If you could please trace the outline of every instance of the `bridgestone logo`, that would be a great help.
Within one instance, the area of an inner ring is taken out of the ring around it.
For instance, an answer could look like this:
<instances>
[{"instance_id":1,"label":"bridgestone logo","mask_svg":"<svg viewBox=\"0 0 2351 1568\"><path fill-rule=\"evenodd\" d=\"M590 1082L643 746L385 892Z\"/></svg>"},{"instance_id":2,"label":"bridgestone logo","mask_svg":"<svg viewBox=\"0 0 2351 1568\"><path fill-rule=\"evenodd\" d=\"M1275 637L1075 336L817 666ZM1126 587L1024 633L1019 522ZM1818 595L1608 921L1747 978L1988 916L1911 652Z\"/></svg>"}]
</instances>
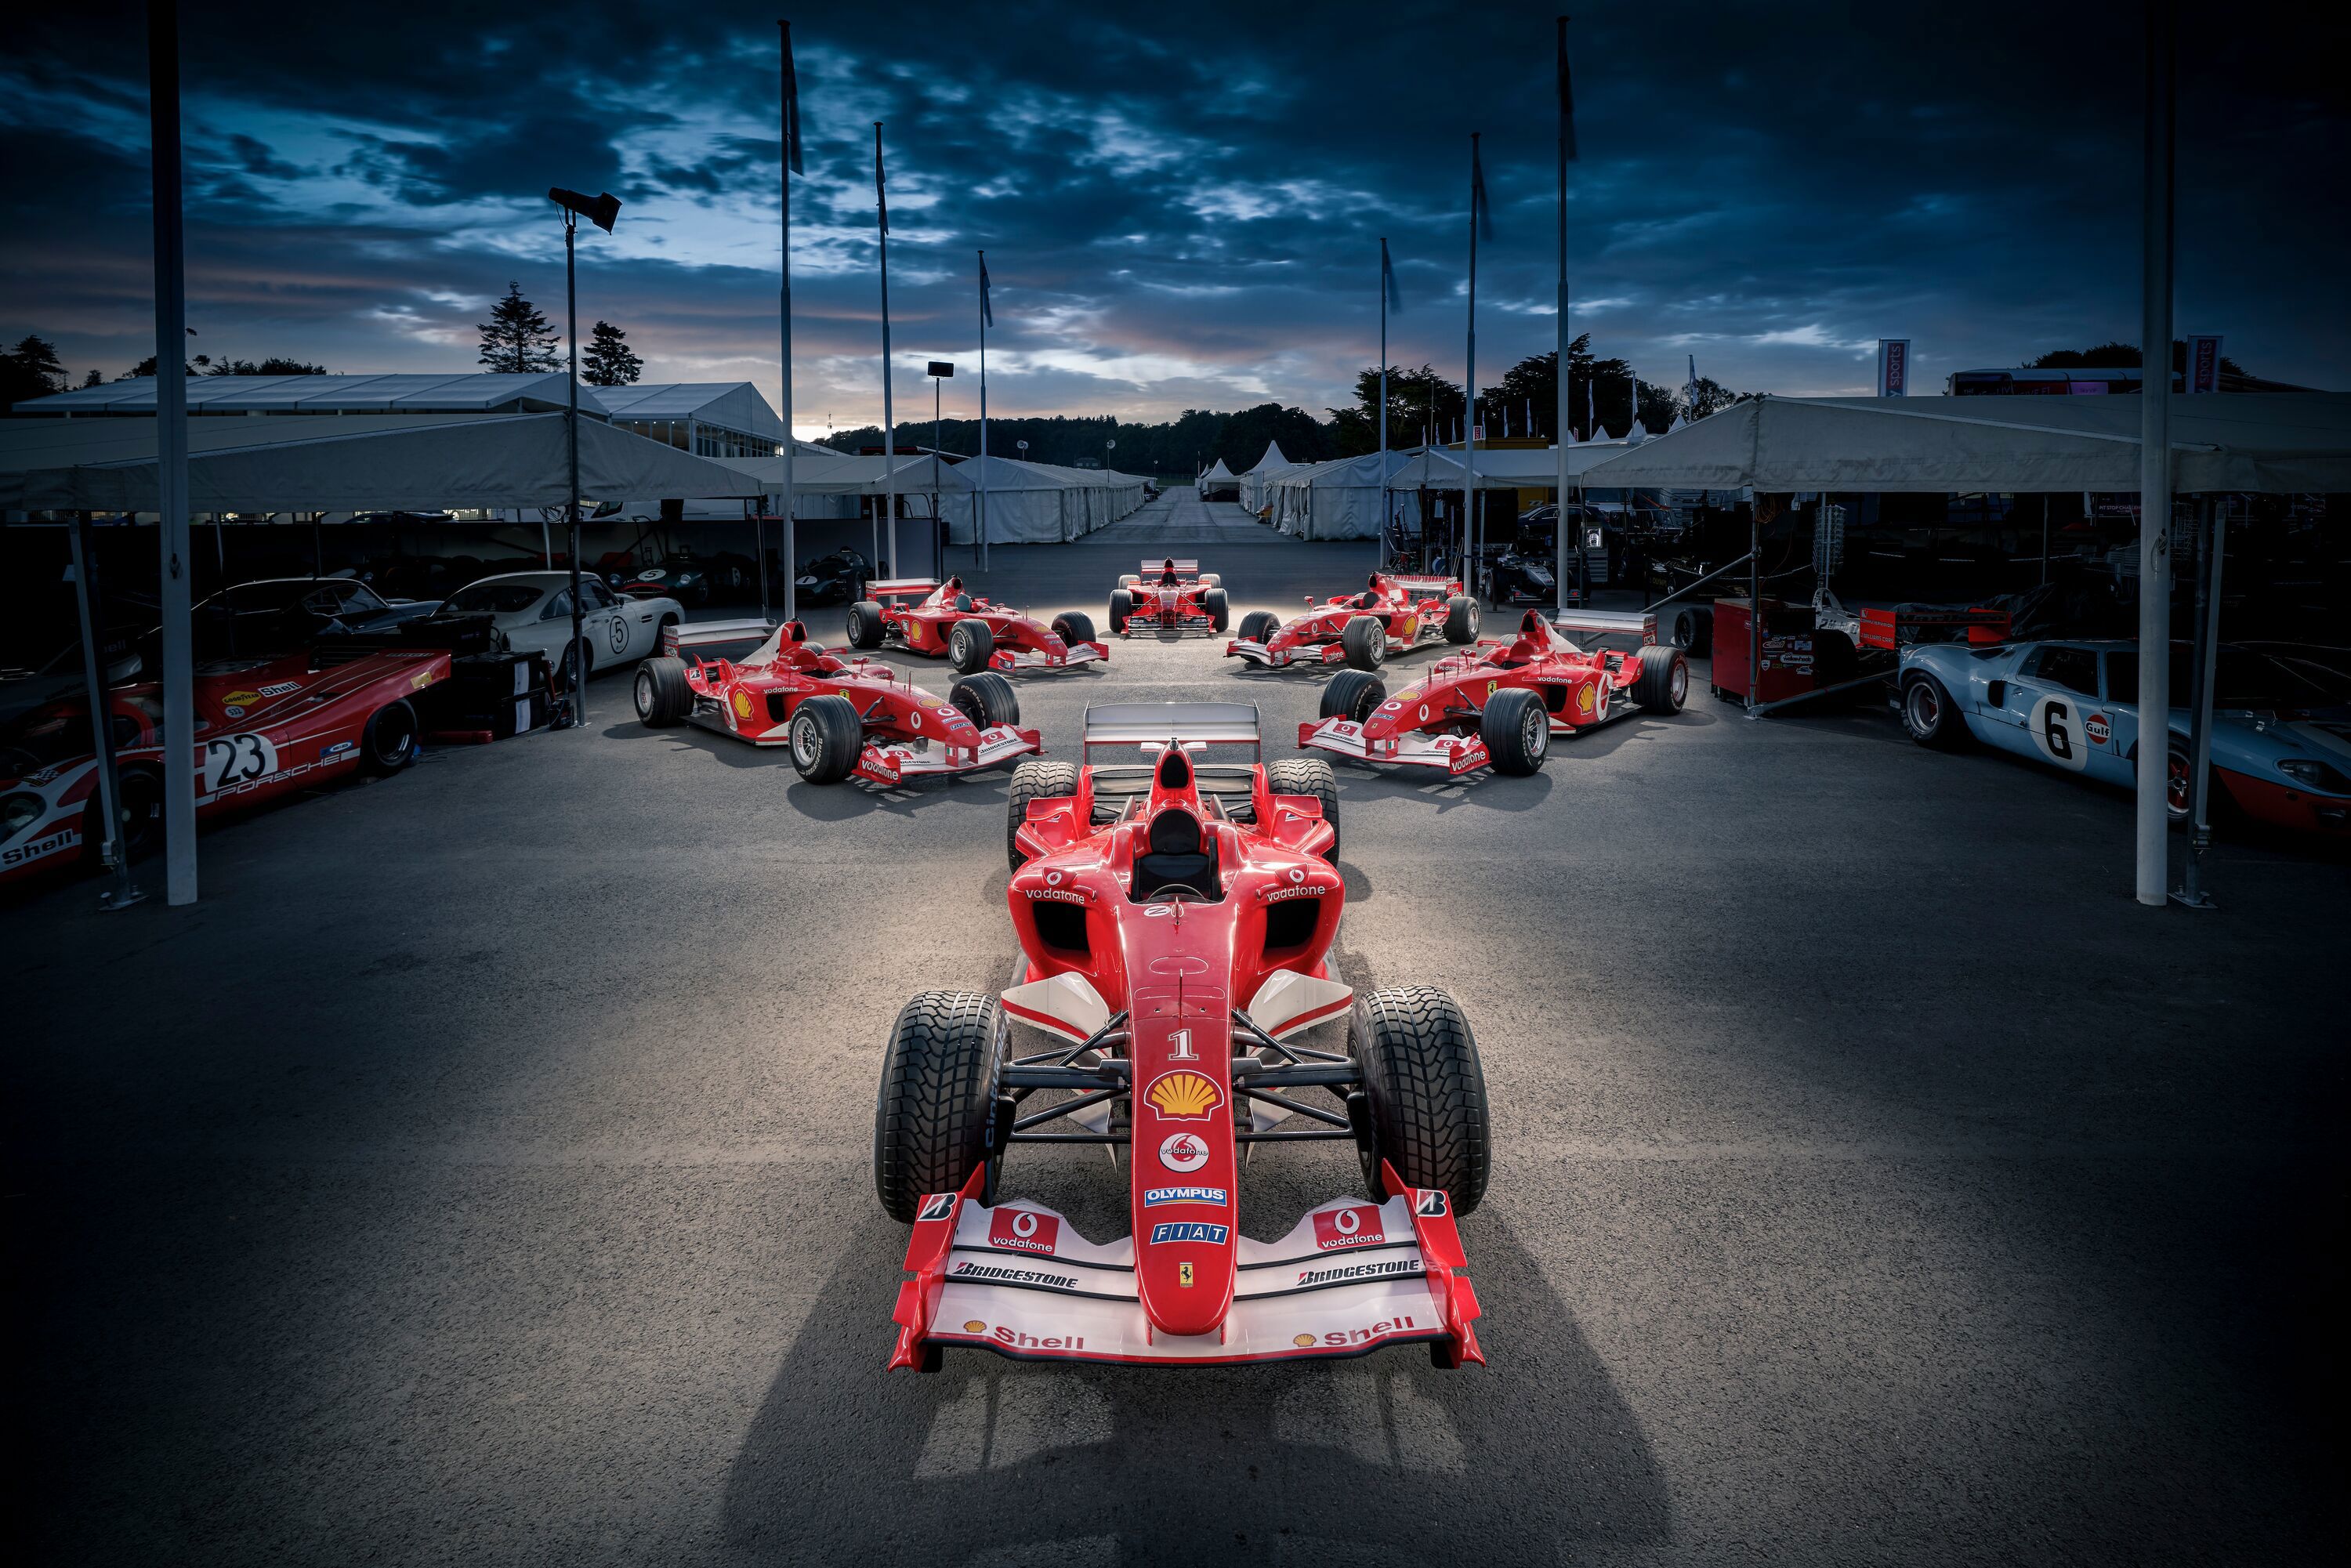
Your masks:
<instances>
[{"instance_id":1,"label":"bridgestone logo","mask_svg":"<svg viewBox=\"0 0 2351 1568\"><path fill-rule=\"evenodd\" d=\"M1079 1283L1078 1278L1030 1269L980 1264L960 1260L950 1271L950 1277L960 1280L997 1281L1016 1284L1038 1285L1059 1290L1074 1291Z\"/></svg>"},{"instance_id":2,"label":"bridgestone logo","mask_svg":"<svg viewBox=\"0 0 2351 1568\"><path fill-rule=\"evenodd\" d=\"M1418 1261L1405 1260L1386 1260L1338 1267L1301 1270L1294 1284L1300 1287L1401 1275L1414 1275L1422 1272Z\"/></svg>"}]
</instances>

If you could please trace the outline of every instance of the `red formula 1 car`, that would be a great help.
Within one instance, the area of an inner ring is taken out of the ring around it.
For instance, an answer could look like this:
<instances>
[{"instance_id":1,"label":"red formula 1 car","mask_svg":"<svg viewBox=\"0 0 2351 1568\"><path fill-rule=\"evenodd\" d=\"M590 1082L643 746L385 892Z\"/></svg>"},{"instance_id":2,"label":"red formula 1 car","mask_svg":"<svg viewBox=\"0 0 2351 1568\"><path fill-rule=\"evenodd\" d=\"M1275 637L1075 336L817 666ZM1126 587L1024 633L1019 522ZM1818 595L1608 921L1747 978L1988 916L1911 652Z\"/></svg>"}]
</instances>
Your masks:
<instances>
[{"instance_id":1,"label":"red formula 1 car","mask_svg":"<svg viewBox=\"0 0 2351 1568\"><path fill-rule=\"evenodd\" d=\"M1109 599L1109 632L1123 637L1137 630L1164 632L1224 632L1230 622L1228 601L1218 574L1199 572L1197 560L1167 558L1156 562L1144 560L1142 574L1123 574Z\"/></svg>"},{"instance_id":2,"label":"red formula 1 car","mask_svg":"<svg viewBox=\"0 0 2351 1568\"><path fill-rule=\"evenodd\" d=\"M1547 621L1540 611L1529 611L1512 642L1489 641L1437 661L1419 680L1389 695L1376 676L1357 671L1341 671L1323 690L1320 721L1300 725L1299 744L1362 760L1436 767L1456 775L1488 764L1503 774L1529 775L1541 768L1553 735L1572 736L1638 711L1667 715L1682 710L1689 679L1681 650L1656 645L1653 614L1583 612ZM1561 629L1620 639L1637 637L1639 646L1620 651L1583 650Z\"/></svg>"},{"instance_id":3,"label":"red formula 1 car","mask_svg":"<svg viewBox=\"0 0 2351 1568\"><path fill-rule=\"evenodd\" d=\"M1487 1098L1470 1026L1446 993L1421 986L1357 994L1333 977L1326 956L1339 926L1345 885L1332 864L1334 783L1321 760L1217 765L1192 755L1208 744L1257 745L1258 713L1246 704L1095 706L1088 710L1084 747L1140 746L1149 760L1139 768L1023 764L1012 789L1010 915L1026 962L1023 981L1001 994L926 991L907 1003L892 1029L877 1108L874 1166L883 1207L913 1227L891 1366L935 1370L951 1345L1029 1357L1189 1365L1359 1354L1384 1345L1424 1341L1439 1367L1482 1360L1455 1220L1482 1199L1489 1167ZM1047 1143L1123 1145L1133 1234L1097 1243L1050 1207L998 1197L998 1173L1010 1149ZM1270 1242L1245 1237L1239 1180L1247 1146L1310 1138L1353 1141L1371 1195L1322 1203ZM1345 1051L1311 1050L1294 1037L1343 1016L1350 1030ZM1050 1050L1017 1056L1008 1046L1012 1018L1060 1039Z\"/></svg>"},{"instance_id":4,"label":"red formula 1 car","mask_svg":"<svg viewBox=\"0 0 2351 1568\"><path fill-rule=\"evenodd\" d=\"M795 768L811 783L836 783L852 775L887 786L913 777L975 771L1043 749L1038 730L1020 728L1018 696L1002 675L985 671L958 679L944 702L890 664L810 643L801 622L696 622L665 631L663 653L638 665L633 695L640 720L655 728L687 722L760 746L788 746Z\"/></svg>"},{"instance_id":5,"label":"red formula 1 car","mask_svg":"<svg viewBox=\"0 0 2351 1568\"><path fill-rule=\"evenodd\" d=\"M1097 640L1089 616L1074 611L1056 616L1050 625L968 592L958 576L942 584L929 580L898 580L868 583L867 597L850 606L847 623L849 642L857 649L872 651L889 643L927 656L945 655L958 673L1067 668L1108 656L1107 644Z\"/></svg>"},{"instance_id":6,"label":"red formula 1 car","mask_svg":"<svg viewBox=\"0 0 2351 1568\"><path fill-rule=\"evenodd\" d=\"M1333 596L1319 603L1310 599L1308 612L1282 625L1270 612L1253 612L1242 618L1238 637L1228 644L1227 653L1259 665L1278 667L1294 663L1346 664L1359 670L1378 670L1386 657L1438 639L1457 644L1475 643L1479 626L1479 607L1458 579L1373 572L1364 592Z\"/></svg>"},{"instance_id":7,"label":"red formula 1 car","mask_svg":"<svg viewBox=\"0 0 2351 1568\"><path fill-rule=\"evenodd\" d=\"M195 666L193 686L196 809L200 821L356 771L392 773L407 766L416 753L420 723L412 698L451 674L450 650L339 639L277 656L204 660ZM87 698L72 697L34 709L0 732L0 883L69 861L78 850L95 855L105 831L98 765ZM105 696L116 749L123 848L134 859L161 845L165 826L162 687L153 681L111 687Z\"/></svg>"}]
</instances>

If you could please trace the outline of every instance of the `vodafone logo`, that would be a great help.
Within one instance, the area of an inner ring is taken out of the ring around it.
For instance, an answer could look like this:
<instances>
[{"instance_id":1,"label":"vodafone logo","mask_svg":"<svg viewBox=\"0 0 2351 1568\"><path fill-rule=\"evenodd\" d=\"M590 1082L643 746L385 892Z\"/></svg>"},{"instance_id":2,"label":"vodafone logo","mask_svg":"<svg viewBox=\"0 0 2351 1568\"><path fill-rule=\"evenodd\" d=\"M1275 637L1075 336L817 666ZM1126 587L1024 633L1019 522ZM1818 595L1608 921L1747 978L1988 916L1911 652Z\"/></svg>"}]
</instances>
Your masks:
<instances>
[{"instance_id":1,"label":"vodafone logo","mask_svg":"<svg viewBox=\"0 0 2351 1568\"><path fill-rule=\"evenodd\" d=\"M1063 873L1057 871L1049 871L1046 874L1046 882L1049 886L1058 886L1063 879Z\"/></svg>"},{"instance_id":2,"label":"vodafone logo","mask_svg":"<svg viewBox=\"0 0 2351 1568\"><path fill-rule=\"evenodd\" d=\"M1209 1150L1205 1140L1191 1133L1177 1133L1165 1139L1159 1147L1159 1157L1162 1164L1169 1169L1181 1173L1189 1173L1198 1169L1207 1162Z\"/></svg>"},{"instance_id":3,"label":"vodafone logo","mask_svg":"<svg viewBox=\"0 0 2351 1568\"><path fill-rule=\"evenodd\" d=\"M1317 1249L1323 1251L1336 1250L1384 1242L1385 1236L1379 1211L1375 1208L1350 1207L1316 1212L1311 1216Z\"/></svg>"},{"instance_id":4,"label":"vodafone logo","mask_svg":"<svg viewBox=\"0 0 2351 1568\"><path fill-rule=\"evenodd\" d=\"M1302 868L1292 867L1288 873L1289 880L1293 883L1303 883L1305 873Z\"/></svg>"},{"instance_id":5,"label":"vodafone logo","mask_svg":"<svg viewBox=\"0 0 2351 1568\"><path fill-rule=\"evenodd\" d=\"M992 1247L1047 1254L1053 1253L1057 1249L1060 1219L1026 1209L1003 1209L996 1212L991 1218L989 1242Z\"/></svg>"}]
</instances>

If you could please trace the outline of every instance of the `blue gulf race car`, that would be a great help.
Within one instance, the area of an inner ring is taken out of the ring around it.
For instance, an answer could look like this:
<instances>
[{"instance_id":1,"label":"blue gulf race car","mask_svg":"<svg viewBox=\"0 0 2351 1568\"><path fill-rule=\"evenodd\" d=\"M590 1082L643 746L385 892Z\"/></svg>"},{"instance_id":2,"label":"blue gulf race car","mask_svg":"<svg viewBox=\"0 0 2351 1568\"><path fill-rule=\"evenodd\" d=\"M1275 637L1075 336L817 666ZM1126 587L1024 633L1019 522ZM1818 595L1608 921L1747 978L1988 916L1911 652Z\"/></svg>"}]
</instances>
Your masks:
<instances>
[{"instance_id":1,"label":"blue gulf race car","mask_svg":"<svg viewBox=\"0 0 2351 1568\"><path fill-rule=\"evenodd\" d=\"M2134 784L2140 737L2137 706L2138 652L2134 642L2051 641L1971 647L1963 643L1913 644L1901 652L1896 689L1903 721L1914 741L1947 750L1973 741L2126 789ZM2339 838L2351 837L2351 676L2284 646L2232 644L2221 647L2217 660L2210 774L2216 805L2288 830ZM2189 697L2193 689L2190 649L2179 643L2172 648L2167 803L2175 824L2189 813Z\"/></svg>"}]
</instances>

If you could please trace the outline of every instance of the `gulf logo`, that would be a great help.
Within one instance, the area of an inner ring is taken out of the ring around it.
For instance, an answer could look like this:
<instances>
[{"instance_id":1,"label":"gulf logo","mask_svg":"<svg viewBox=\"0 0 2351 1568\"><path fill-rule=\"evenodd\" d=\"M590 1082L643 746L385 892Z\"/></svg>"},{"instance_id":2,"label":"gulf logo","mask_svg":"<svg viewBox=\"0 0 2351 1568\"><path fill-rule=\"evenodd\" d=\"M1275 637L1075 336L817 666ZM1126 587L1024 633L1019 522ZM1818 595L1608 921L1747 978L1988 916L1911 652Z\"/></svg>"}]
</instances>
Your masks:
<instances>
[{"instance_id":1,"label":"gulf logo","mask_svg":"<svg viewBox=\"0 0 2351 1568\"><path fill-rule=\"evenodd\" d=\"M1176 1120L1206 1119L1223 1103L1223 1095L1214 1081L1203 1073L1187 1070L1164 1073L1146 1090L1145 1098L1164 1117Z\"/></svg>"}]
</instances>

